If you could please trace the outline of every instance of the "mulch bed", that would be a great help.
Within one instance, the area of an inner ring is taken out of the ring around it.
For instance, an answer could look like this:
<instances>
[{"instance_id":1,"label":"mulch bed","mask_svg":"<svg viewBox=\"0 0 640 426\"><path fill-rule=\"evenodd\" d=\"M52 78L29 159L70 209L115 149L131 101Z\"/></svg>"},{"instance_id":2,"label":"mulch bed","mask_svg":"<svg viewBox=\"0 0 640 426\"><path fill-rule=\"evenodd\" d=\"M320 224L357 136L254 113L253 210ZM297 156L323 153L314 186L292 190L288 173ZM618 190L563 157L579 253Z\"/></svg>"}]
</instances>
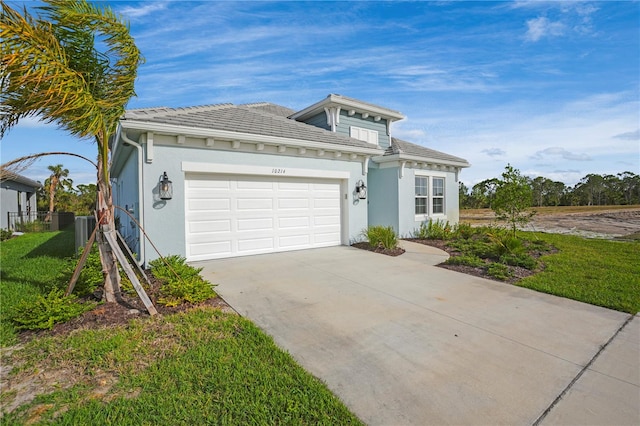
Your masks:
<instances>
[{"instance_id":1,"label":"mulch bed","mask_svg":"<svg viewBox=\"0 0 640 426\"><path fill-rule=\"evenodd\" d=\"M64 323L57 324L50 330L26 330L20 333L20 341L25 342L35 337L46 336L65 335L75 330L92 329L125 325L135 318L151 318L145 306L136 293L130 294L122 292L119 302L101 304L92 310ZM184 303L173 307L169 307L159 304L157 300L161 283L149 271L145 271L151 284L150 288L145 291L153 303L159 315L165 315L188 311L196 307L208 306L232 312L234 311L224 300L219 297L212 298L198 304ZM91 297L84 299L98 301L102 300L102 292L96 292Z\"/></svg>"},{"instance_id":2,"label":"mulch bed","mask_svg":"<svg viewBox=\"0 0 640 426\"><path fill-rule=\"evenodd\" d=\"M361 242L352 244L352 246L361 249L394 257L402 254L406 251L398 246L394 249L387 249L381 246L375 247L371 246L368 242Z\"/></svg>"},{"instance_id":3,"label":"mulch bed","mask_svg":"<svg viewBox=\"0 0 640 426\"><path fill-rule=\"evenodd\" d=\"M442 263L435 266L446 269L499 282L514 283L528 276L530 276L540 271L532 271L522 267L508 266L512 276L507 280L499 280L487 274L486 269L477 267L473 267L465 265L457 265ZM435 247L446 252L452 257L460 255L457 250L448 246L446 241L442 240L433 240L409 238L405 240ZM381 247L373 248L366 242L362 242L351 244L354 247L391 256L399 256L406 251L400 248L388 250ZM487 265L492 262L487 261Z\"/></svg>"}]
</instances>

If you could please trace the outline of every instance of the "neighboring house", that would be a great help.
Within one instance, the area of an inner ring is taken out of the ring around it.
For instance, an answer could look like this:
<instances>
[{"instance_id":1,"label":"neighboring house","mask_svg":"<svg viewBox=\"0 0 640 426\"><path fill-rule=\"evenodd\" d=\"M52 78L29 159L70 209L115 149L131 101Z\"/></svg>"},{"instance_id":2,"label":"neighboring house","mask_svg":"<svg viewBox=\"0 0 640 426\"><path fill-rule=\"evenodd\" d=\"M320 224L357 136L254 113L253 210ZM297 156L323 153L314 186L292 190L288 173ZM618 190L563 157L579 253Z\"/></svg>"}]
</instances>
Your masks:
<instances>
[{"instance_id":1,"label":"neighboring house","mask_svg":"<svg viewBox=\"0 0 640 426\"><path fill-rule=\"evenodd\" d=\"M192 261L347 244L362 239L362 230L372 225L392 226L401 236L408 236L425 221L439 219L455 223L459 219L458 176L461 169L470 166L466 160L391 137L391 124L405 117L399 112L346 97L334 94L298 112L269 103L238 105L224 104L183 108L150 108L126 111L113 144L112 178L115 204L127 210L143 227L161 253L182 255ZM143 241L133 219L118 211L121 233L145 263L159 256L151 246ZM161 193L163 180L172 182L173 196Z\"/></svg>"},{"instance_id":2,"label":"neighboring house","mask_svg":"<svg viewBox=\"0 0 640 426\"><path fill-rule=\"evenodd\" d=\"M9 224L15 222L15 217L10 223L9 213L25 221L30 221L35 220L37 211L36 193L38 189L42 187L40 183L15 173L5 171L0 182L0 229L9 229Z\"/></svg>"}]
</instances>

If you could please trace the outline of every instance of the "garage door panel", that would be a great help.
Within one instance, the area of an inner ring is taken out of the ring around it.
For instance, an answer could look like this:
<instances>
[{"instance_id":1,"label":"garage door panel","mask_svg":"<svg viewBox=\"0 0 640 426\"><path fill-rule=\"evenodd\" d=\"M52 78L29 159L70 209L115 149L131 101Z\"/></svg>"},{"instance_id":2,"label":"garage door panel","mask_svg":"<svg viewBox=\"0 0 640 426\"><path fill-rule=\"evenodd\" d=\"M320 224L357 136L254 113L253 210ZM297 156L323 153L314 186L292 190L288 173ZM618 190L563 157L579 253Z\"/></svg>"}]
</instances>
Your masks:
<instances>
[{"instance_id":1,"label":"garage door panel","mask_svg":"<svg viewBox=\"0 0 640 426\"><path fill-rule=\"evenodd\" d=\"M221 255L231 255L232 251L231 249L232 245L230 240L224 241L218 241L206 243L194 244L191 245L191 250L190 254L193 260L201 260L210 258Z\"/></svg>"},{"instance_id":2,"label":"garage door panel","mask_svg":"<svg viewBox=\"0 0 640 426\"><path fill-rule=\"evenodd\" d=\"M311 189L309 183L299 182L278 182L277 185L278 190L283 191L292 191L303 192L307 193Z\"/></svg>"},{"instance_id":3,"label":"garage door panel","mask_svg":"<svg viewBox=\"0 0 640 426\"><path fill-rule=\"evenodd\" d=\"M231 204L231 199L227 199L221 198L215 199L210 198L206 199L190 199L187 206L190 211L229 211Z\"/></svg>"},{"instance_id":4,"label":"garage door panel","mask_svg":"<svg viewBox=\"0 0 640 426\"><path fill-rule=\"evenodd\" d=\"M222 220L204 220L202 221L192 220L188 222L188 228L189 232L195 234L217 232L227 232L231 231L231 221L228 219L224 219Z\"/></svg>"},{"instance_id":5,"label":"garage door panel","mask_svg":"<svg viewBox=\"0 0 640 426\"><path fill-rule=\"evenodd\" d=\"M279 218L278 223L278 227L283 229L290 228L303 228L308 229L310 225L310 218L307 216L303 217L283 217Z\"/></svg>"},{"instance_id":6,"label":"garage door panel","mask_svg":"<svg viewBox=\"0 0 640 426\"><path fill-rule=\"evenodd\" d=\"M274 225L274 220L271 218L251 218L247 219L238 219L236 223L237 223L237 231L257 231L266 230L268 231L272 229Z\"/></svg>"},{"instance_id":7,"label":"garage door panel","mask_svg":"<svg viewBox=\"0 0 640 426\"><path fill-rule=\"evenodd\" d=\"M256 238L238 239L238 253L262 251L261 252L267 251L271 251L275 248L274 241L274 237L268 238Z\"/></svg>"},{"instance_id":8,"label":"garage door panel","mask_svg":"<svg viewBox=\"0 0 640 426\"><path fill-rule=\"evenodd\" d=\"M249 176L197 175L195 180L188 177L185 186L186 191L187 247L187 260L199 260L337 245L341 244L340 193L340 181L324 181L317 179Z\"/></svg>"},{"instance_id":9,"label":"garage door panel","mask_svg":"<svg viewBox=\"0 0 640 426\"><path fill-rule=\"evenodd\" d=\"M301 234L303 235L298 235L284 236L279 238L279 246L284 249L305 248L309 246L311 242L311 237L307 234Z\"/></svg>"},{"instance_id":10,"label":"garage door panel","mask_svg":"<svg viewBox=\"0 0 640 426\"><path fill-rule=\"evenodd\" d=\"M315 215L313 219L313 224L315 227L331 225L340 227L340 217L336 215L328 214L326 215Z\"/></svg>"},{"instance_id":11,"label":"garage door panel","mask_svg":"<svg viewBox=\"0 0 640 426\"><path fill-rule=\"evenodd\" d=\"M239 211L248 210L273 210L273 198L264 198L260 199L256 198L250 199L241 198L236 200L237 202L237 208Z\"/></svg>"},{"instance_id":12,"label":"garage door panel","mask_svg":"<svg viewBox=\"0 0 640 426\"><path fill-rule=\"evenodd\" d=\"M274 186L274 183L269 181L257 181L241 180L235 181L236 187L239 191L252 190L263 190L268 189L272 190Z\"/></svg>"},{"instance_id":13,"label":"garage door panel","mask_svg":"<svg viewBox=\"0 0 640 426\"><path fill-rule=\"evenodd\" d=\"M189 189L214 189L212 190L221 189L229 189L231 182L227 180L222 180L200 179L190 179L187 183Z\"/></svg>"},{"instance_id":14,"label":"garage door panel","mask_svg":"<svg viewBox=\"0 0 640 426\"><path fill-rule=\"evenodd\" d=\"M335 213L335 209L339 209L340 205L340 201L337 199L328 198L324 199L315 199L313 204L315 209L329 209L334 211Z\"/></svg>"},{"instance_id":15,"label":"garage door panel","mask_svg":"<svg viewBox=\"0 0 640 426\"><path fill-rule=\"evenodd\" d=\"M280 210L293 209L308 209L310 205L308 197L302 198L278 198L278 207Z\"/></svg>"}]
</instances>

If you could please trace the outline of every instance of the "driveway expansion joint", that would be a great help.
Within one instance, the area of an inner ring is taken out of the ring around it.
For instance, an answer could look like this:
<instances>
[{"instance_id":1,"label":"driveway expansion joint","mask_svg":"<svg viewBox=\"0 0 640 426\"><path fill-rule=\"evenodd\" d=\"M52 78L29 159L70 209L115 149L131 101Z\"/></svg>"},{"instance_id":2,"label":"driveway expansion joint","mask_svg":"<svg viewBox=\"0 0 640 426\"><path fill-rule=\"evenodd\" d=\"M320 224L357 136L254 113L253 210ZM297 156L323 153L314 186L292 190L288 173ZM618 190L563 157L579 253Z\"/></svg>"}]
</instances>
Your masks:
<instances>
[{"instance_id":1,"label":"driveway expansion joint","mask_svg":"<svg viewBox=\"0 0 640 426\"><path fill-rule=\"evenodd\" d=\"M552 410L562 399L575 384L591 366L616 337L633 319L635 315L629 315L625 321L604 345L603 344L591 359L570 382L567 386L554 400L532 425L533 426L538 426Z\"/></svg>"}]
</instances>

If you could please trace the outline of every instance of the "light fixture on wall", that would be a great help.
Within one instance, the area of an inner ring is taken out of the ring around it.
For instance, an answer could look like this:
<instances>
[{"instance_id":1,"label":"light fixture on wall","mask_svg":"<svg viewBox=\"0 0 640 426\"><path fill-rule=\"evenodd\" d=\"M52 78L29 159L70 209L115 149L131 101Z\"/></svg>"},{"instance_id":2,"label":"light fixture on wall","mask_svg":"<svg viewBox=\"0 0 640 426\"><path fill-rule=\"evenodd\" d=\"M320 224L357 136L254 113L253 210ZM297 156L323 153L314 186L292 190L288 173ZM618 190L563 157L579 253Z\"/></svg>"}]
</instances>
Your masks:
<instances>
[{"instance_id":1,"label":"light fixture on wall","mask_svg":"<svg viewBox=\"0 0 640 426\"><path fill-rule=\"evenodd\" d=\"M366 199L367 195L367 188L363 181L359 180L356 184L356 186L355 190L357 195L359 199Z\"/></svg>"},{"instance_id":2,"label":"light fixture on wall","mask_svg":"<svg viewBox=\"0 0 640 426\"><path fill-rule=\"evenodd\" d=\"M173 192L172 181L170 181L167 174L165 170L160 181L159 190L160 200L168 200L172 199Z\"/></svg>"}]
</instances>

